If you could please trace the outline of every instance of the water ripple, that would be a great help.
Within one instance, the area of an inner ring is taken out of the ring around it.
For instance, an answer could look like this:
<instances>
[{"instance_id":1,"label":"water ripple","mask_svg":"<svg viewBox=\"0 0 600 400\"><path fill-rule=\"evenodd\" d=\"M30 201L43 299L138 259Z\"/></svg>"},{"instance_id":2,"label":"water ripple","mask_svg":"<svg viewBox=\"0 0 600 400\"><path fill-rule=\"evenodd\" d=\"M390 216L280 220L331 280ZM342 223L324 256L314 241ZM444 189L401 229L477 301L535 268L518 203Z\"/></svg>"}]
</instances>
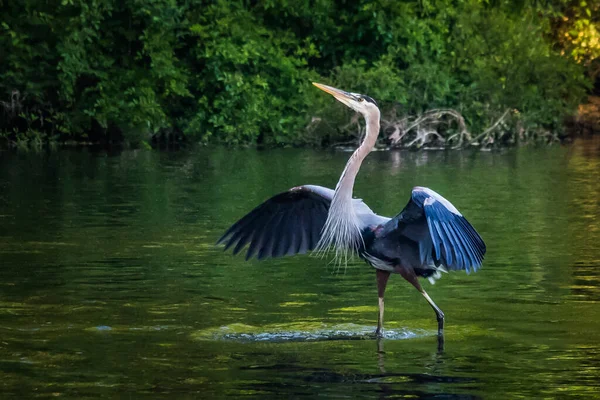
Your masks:
<instances>
[{"instance_id":1,"label":"water ripple","mask_svg":"<svg viewBox=\"0 0 600 400\"><path fill-rule=\"evenodd\" d=\"M352 324L344 324L328 326L324 324L319 325L295 323L287 327L283 325L258 327L241 324L235 324L199 331L191 335L196 340L214 340L252 342L272 342L305 341L353 340L368 340L375 339L375 327ZM428 336L435 334L424 330L411 330L404 328L397 329L385 329L384 338L391 340L402 340Z\"/></svg>"}]
</instances>

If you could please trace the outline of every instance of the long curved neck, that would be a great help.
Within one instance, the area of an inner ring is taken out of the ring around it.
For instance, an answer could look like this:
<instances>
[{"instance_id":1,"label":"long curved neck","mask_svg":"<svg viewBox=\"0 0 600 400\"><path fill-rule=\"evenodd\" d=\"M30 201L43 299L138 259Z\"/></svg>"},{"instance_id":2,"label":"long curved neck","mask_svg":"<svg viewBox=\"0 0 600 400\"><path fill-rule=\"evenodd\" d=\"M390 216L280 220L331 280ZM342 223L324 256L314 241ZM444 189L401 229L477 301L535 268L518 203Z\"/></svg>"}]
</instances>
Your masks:
<instances>
[{"instance_id":1,"label":"long curved neck","mask_svg":"<svg viewBox=\"0 0 600 400\"><path fill-rule=\"evenodd\" d=\"M336 196L343 196L351 199L355 180L363 161L372 150L378 138L380 127L380 114L378 109L377 111L365 116L366 126L366 132L365 137L361 145L357 148L348 161L337 185L335 191L334 200Z\"/></svg>"},{"instance_id":2,"label":"long curved neck","mask_svg":"<svg viewBox=\"0 0 600 400\"><path fill-rule=\"evenodd\" d=\"M341 263L347 263L348 255L357 252L362 245L361 224L353 206L352 199L353 188L356 176L364 159L374 147L379 133L380 121L380 114L378 109L365 117L366 121L366 132L364 140L348 161L337 185L331 202L326 220L316 249L318 253L334 247L337 261Z\"/></svg>"}]
</instances>

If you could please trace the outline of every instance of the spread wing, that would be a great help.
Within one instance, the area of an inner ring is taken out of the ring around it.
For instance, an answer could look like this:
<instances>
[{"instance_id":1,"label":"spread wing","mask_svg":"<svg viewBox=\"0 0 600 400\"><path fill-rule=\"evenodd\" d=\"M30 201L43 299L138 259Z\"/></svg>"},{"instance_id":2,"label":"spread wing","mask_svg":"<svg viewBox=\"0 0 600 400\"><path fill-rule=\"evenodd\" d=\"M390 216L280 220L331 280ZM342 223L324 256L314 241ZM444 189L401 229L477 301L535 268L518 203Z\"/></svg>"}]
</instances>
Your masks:
<instances>
[{"instance_id":1,"label":"spread wing","mask_svg":"<svg viewBox=\"0 0 600 400\"><path fill-rule=\"evenodd\" d=\"M442 264L450 269L457 270L475 271L481 266L486 250L485 243L473 227L451 203L433 190L421 187L415 187L412 192L410 200L402 212L386 224L384 231L395 231L418 243L421 263L429 265L432 261L438 264Z\"/></svg>"},{"instance_id":2,"label":"spread wing","mask_svg":"<svg viewBox=\"0 0 600 400\"><path fill-rule=\"evenodd\" d=\"M268 257L278 257L286 255L302 254L314 249L318 241L327 216L334 191L323 187L311 185L306 185L293 188L285 192L275 195L258 206L228 229L222 237L218 240L217 244L225 244L225 251L233 246L233 254L239 253L245 246L249 244L246 256L246 261L255 255L259 260Z\"/></svg>"}]
</instances>

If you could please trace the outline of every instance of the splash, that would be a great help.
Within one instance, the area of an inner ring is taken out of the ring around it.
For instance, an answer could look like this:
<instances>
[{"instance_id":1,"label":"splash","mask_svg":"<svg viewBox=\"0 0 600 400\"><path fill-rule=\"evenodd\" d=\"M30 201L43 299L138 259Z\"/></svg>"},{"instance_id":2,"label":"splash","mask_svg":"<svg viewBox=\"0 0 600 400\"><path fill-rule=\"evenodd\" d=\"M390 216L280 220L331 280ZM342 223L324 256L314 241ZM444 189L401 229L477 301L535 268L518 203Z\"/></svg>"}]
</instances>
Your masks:
<instances>
[{"instance_id":1,"label":"splash","mask_svg":"<svg viewBox=\"0 0 600 400\"><path fill-rule=\"evenodd\" d=\"M235 324L199 331L192 335L193 339L202 340L232 341L247 342L284 342L346 340L371 340L376 338L374 326L366 326L354 324L344 324L334 325L297 323L288 325L273 325L262 327L240 324ZM428 336L433 333L420 330L411 330L403 328L385 329L383 338L391 340L402 340Z\"/></svg>"}]
</instances>

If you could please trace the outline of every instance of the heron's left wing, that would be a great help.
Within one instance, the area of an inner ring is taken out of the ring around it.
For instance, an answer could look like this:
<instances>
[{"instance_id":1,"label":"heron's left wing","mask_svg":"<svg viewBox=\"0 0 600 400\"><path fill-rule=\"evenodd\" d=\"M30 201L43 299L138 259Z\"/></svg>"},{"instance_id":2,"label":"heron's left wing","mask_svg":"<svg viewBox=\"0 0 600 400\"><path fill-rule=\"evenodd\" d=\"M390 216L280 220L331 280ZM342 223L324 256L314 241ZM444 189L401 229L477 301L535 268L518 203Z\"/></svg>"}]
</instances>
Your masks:
<instances>
[{"instance_id":1,"label":"heron's left wing","mask_svg":"<svg viewBox=\"0 0 600 400\"><path fill-rule=\"evenodd\" d=\"M262 203L228 229L222 237L218 240L217 244L225 244L226 250L234 246L232 253L236 254L249 244L245 260L255 256L260 260L269 257L278 257L286 255L303 254L315 248L326 220L334 190L314 185L306 185L296 187L276 195Z\"/></svg>"},{"instance_id":2,"label":"heron's left wing","mask_svg":"<svg viewBox=\"0 0 600 400\"><path fill-rule=\"evenodd\" d=\"M384 230L388 232L396 232L418 243L421 263L428 264L432 261L442 264L448 268L458 270L463 269L468 272L472 269L476 270L481 266L486 250L485 243L477 232L461 213L446 199L432 190L424 187L415 187L412 192L411 198L403 211L385 225Z\"/></svg>"}]
</instances>

